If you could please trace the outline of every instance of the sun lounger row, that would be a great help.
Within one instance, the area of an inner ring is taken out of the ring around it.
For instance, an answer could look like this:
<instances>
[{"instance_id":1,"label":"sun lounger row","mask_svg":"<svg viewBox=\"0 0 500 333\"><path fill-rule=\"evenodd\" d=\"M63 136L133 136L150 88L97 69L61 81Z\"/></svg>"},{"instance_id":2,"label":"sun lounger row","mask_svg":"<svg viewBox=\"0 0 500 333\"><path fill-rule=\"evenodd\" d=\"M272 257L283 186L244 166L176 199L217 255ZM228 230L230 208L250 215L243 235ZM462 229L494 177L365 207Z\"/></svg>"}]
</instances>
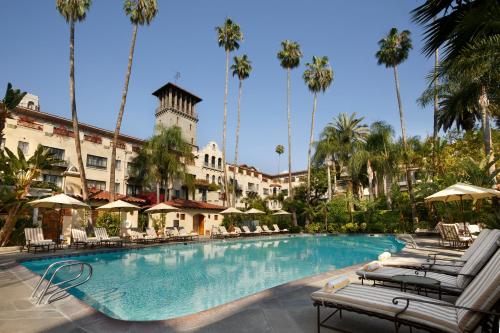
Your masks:
<instances>
[{"instance_id":1,"label":"sun lounger row","mask_svg":"<svg viewBox=\"0 0 500 333\"><path fill-rule=\"evenodd\" d=\"M71 231L72 237L72 241L71 245L77 248L80 246L86 247L105 246L123 246L123 240L119 237L115 236L109 237L106 228L94 228L95 237L89 237L86 232L83 228L72 228Z\"/></svg>"},{"instance_id":2,"label":"sun lounger row","mask_svg":"<svg viewBox=\"0 0 500 333\"><path fill-rule=\"evenodd\" d=\"M500 314L498 310L500 299L500 230L483 230L470 248L465 252L461 258L451 262L435 255L429 257L424 264L428 267L450 265L460 267L459 271L453 274L434 273L428 270L424 276L431 277L436 280L446 289L452 290L459 297L454 301L444 301L429 297L387 288L387 286L376 288L360 284L342 283L336 280L329 281L321 290L312 293L311 297L314 305L317 309L317 324L319 333L321 327L334 328L327 323L337 312L342 319L342 311L349 311L376 317L394 322L396 332L404 325L434 332L475 332L479 325L483 326L483 331L498 332L498 322ZM412 276L420 274L421 270L408 270L404 268L390 267L380 267L372 271L362 270L357 272L362 279L372 279L376 281L397 282L391 279L391 274ZM330 308L334 309L333 313L323 317L320 310L325 308ZM431 288L431 284L424 287Z\"/></svg>"},{"instance_id":3,"label":"sun lounger row","mask_svg":"<svg viewBox=\"0 0 500 333\"><path fill-rule=\"evenodd\" d=\"M226 238L244 236L250 236L269 235L283 233L288 233L288 229L279 229L278 224L273 225L274 230L269 229L268 225L262 225L264 226L257 225L254 231L250 231L249 226L242 226L242 228L238 227L234 227L234 231L228 232L224 226L220 226L212 230L212 238Z\"/></svg>"},{"instance_id":4,"label":"sun lounger row","mask_svg":"<svg viewBox=\"0 0 500 333\"><path fill-rule=\"evenodd\" d=\"M151 227L146 229L146 234L140 232L134 231L130 231L131 238L133 242L140 243L164 242L173 241L178 241L193 240L199 237L197 233L193 232L187 233L185 229L181 228L180 230L175 227L171 228L165 228L162 236L158 235L155 229Z\"/></svg>"}]
</instances>

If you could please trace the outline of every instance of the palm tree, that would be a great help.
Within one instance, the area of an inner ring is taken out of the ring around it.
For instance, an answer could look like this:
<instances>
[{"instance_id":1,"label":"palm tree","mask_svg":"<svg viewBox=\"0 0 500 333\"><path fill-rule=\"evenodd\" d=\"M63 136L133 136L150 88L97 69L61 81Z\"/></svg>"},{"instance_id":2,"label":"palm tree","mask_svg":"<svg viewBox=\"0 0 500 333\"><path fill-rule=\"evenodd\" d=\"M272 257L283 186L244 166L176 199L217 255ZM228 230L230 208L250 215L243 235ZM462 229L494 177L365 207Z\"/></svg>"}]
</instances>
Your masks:
<instances>
[{"instance_id":1,"label":"palm tree","mask_svg":"<svg viewBox=\"0 0 500 333\"><path fill-rule=\"evenodd\" d=\"M7 85L5 96L2 102L3 104L4 110L0 110L0 141L3 137L3 131L5 127L6 120L10 115L11 111L15 109L19 104L23 98L26 94L26 92L22 92L18 89L13 89L10 81Z\"/></svg>"},{"instance_id":2,"label":"palm tree","mask_svg":"<svg viewBox=\"0 0 500 333\"><path fill-rule=\"evenodd\" d=\"M88 198L88 192L87 183L81 149L79 129L76 102L75 89L74 56L74 45L75 23L85 20L87 12L89 9L91 4L91 0L56 0L56 7L60 13L70 25L70 104L72 117L73 131L78 162L78 166L82 188L82 197L85 202Z\"/></svg>"},{"instance_id":3,"label":"palm tree","mask_svg":"<svg viewBox=\"0 0 500 333\"><path fill-rule=\"evenodd\" d=\"M3 226L0 231L0 246L5 246L8 242L16 224L17 218L25 203L31 185L36 179L40 177L42 170L49 170L54 166L60 162L49 150L39 145L33 155L27 160L21 149L18 149L17 156L13 152L6 148L0 152L0 181L4 184L10 185L13 187L8 189L4 188L0 191L2 205L7 211L7 217Z\"/></svg>"},{"instance_id":4,"label":"palm tree","mask_svg":"<svg viewBox=\"0 0 500 333\"><path fill-rule=\"evenodd\" d=\"M226 54L226 67L225 82L224 105L223 128L222 159L224 175L224 186L225 200L229 200L229 192L227 175L226 164L226 138L227 116L227 101L228 91L229 69L229 62L230 52L239 49L239 43L244 39L240 29L239 25L233 22L230 18L227 17L223 25L215 28L217 35L217 39L219 47L224 47Z\"/></svg>"},{"instance_id":5,"label":"palm tree","mask_svg":"<svg viewBox=\"0 0 500 333\"><path fill-rule=\"evenodd\" d=\"M275 151L278 155L278 170L277 174L279 175L280 171L280 158L282 153L283 155L285 148L284 150L284 146L280 144L276 146Z\"/></svg>"},{"instance_id":6,"label":"palm tree","mask_svg":"<svg viewBox=\"0 0 500 333\"><path fill-rule=\"evenodd\" d=\"M313 158L316 163L324 165L327 171L327 177L328 187L327 191L328 201L331 201L332 197L337 191L337 168L342 170L342 165L338 159L339 143L337 132L333 127L326 126L320 135L320 140L316 144L314 157ZM332 187L331 166L333 170L333 190Z\"/></svg>"},{"instance_id":7,"label":"palm tree","mask_svg":"<svg viewBox=\"0 0 500 333\"><path fill-rule=\"evenodd\" d=\"M156 15L158 10L157 4L157 0L126 0L124 3L124 11L129 18L133 26L131 44L129 54L127 70L122 95L120 107L116 123L111 154L110 187L110 201L114 201L115 193L116 151L119 138L120 130L126 102L128 91L128 87L131 74L135 46L138 28L138 26L146 24L149 25Z\"/></svg>"},{"instance_id":8,"label":"palm tree","mask_svg":"<svg viewBox=\"0 0 500 333\"><path fill-rule=\"evenodd\" d=\"M298 67L300 63L300 59L303 55L300 49L300 45L296 42L285 40L281 42L282 49L278 52L277 57L280 61L281 67L287 70L287 108L288 130L288 162L289 196L293 198L292 183L291 179L292 165L291 138L291 109L290 105L291 85L291 69Z\"/></svg>"},{"instance_id":9,"label":"palm tree","mask_svg":"<svg viewBox=\"0 0 500 333\"><path fill-rule=\"evenodd\" d=\"M317 94L320 92L325 92L326 90L331 84L333 82L334 76L333 70L329 63L327 56L319 57L313 56L312 63L307 63L306 65L307 69L303 72L303 78L310 91L313 93L313 107L312 112L310 136L308 152L308 176L307 183L308 195L310 195L311 181L311 151L313 143L314 125L317 102Z\"/></svg>"},{"instance_id":10,"label":"palm tree","mask_svg":"<svg viewBox=\"0 0 500 333\"><path fill-rule=\"evenodd\" d=\"M392 28L387 36L379 41L380 50L375 54L379 65L385 64L386 68L392 67L394 75L399 112L400 122L402 134L402 138L405 154L407 155L408 151L406 129L405 125L404 114L400 93L400 88L398 76L397 66L406 60L412 47L410 36L410 31L404 30L400 34L396 28ZM418 222L414 196L412 180L409 168L410 167L408 158L406 158L405 168L406 174L406 178L412 213L412 219L414 223Z\"/></svg>"},{"instance_id":11,"label":"palm tree","mask_svg":"<svg viewBox=\"0 0 500 333\"><path fill-rule=\"evenodd\" d=\"M242 86L242 82L249 77L250 73L252 70L251 62L248 58L246 54L240 57L236 56L233 59L234 63L231 67L233 77L234 76L238 76L239 82L238 98L237 125L236 129L235 150L233 176L234 182L236 179L236 168L238 161L238 146L239 140L240 118L241 104ZM232 202L234 207L236 203L236 186L232 186Z\"/></svg>"},{"instance_id":12,"label":"palm tree","mask_svg":"<svg viewBox=\"0 0 500 333\"><path fill-rule=\"evenodd\" d=\"M158 133L151 137L132 162L132 167L131 174L135 182L148 187L152 182L156 185L157 199L157 203L160 202L160 187L166 188L166 201L171 198L170 188L172 187L174 179L184 179L185 183L189 180L186 166L193 161L193 157L191 147L182 137L182 133L180 128L176 126L166 128L159 126L156 131Z\"/></svg>"}]
</instances>

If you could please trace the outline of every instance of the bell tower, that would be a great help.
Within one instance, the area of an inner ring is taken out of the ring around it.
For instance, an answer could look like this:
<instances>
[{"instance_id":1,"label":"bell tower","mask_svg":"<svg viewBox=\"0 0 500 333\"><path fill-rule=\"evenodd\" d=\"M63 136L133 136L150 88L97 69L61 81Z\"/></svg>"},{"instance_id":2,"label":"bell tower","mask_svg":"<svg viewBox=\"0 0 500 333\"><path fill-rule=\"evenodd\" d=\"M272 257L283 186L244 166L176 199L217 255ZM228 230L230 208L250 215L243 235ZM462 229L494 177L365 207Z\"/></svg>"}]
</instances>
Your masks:
<instances>
[{"instance_id":1,"label":"bell tower","mask_svg":"<svg viewBox=\"0 0 500 333\"><path fill-rule=\"evenodd\" d=\"M156 125L161 124L167 128L172 126L176 126L180 127L184 140L194 146L197 146L197 128L198 118L195 105L203 100L202 99L186 90L170 82L169 82L151 94L158 98L159 104L155 111Z\"/></svg>"}]
</instances>

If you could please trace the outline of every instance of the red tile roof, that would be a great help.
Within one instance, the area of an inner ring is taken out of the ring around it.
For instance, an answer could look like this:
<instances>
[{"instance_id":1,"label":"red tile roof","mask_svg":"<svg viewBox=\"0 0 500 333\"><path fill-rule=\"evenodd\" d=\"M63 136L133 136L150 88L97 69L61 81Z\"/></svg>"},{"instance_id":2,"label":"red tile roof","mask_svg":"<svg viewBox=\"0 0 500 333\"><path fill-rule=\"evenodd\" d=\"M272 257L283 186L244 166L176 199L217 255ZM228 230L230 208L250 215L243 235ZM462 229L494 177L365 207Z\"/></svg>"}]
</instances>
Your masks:
<instances>
[{"instance_id":1,"label":"red tile roof","mask_svg":"<svg viewBox=\"0 0 500 333\"><path fill-rule=\"evenodd\" d=\"M178 199L174 199L169 201L165 201L166 204L177 208L199 209L202 210L223 210L226 208L225 207L217 205L204 202L188 200Z\"/></svg>"},{"instance_id":2,"label":"red tile roof","mask_svg":"<svg viewBox=\"0 0 500 333\"><path fill-rule=\"evenodd\" d=\"M109 201L110 195L111 194L107 191L101 190L95 188L89 189L89 199L92 200L98 200ZM144 199L139 198L135 197L127 196L119 194L115 194L115 200L122 200L131 203L141 204L145 204L147 201Z\"/></svg>"}]
</instances>

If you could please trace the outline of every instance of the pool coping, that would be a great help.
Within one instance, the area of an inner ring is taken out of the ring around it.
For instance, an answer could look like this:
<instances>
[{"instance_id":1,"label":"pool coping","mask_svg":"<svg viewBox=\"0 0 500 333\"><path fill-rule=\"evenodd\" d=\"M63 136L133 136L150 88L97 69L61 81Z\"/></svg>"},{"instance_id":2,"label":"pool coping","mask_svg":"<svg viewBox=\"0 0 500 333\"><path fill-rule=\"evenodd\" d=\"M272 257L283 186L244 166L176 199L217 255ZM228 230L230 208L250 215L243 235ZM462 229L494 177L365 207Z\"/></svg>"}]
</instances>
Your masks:
<instances>
[{"instance_id":1,"label":"pool coping","mask_svg":"<svg viewBox=\"0 0 500 333\"><path fill-rule=\"evenodd\" d=\"M48 305L54 307L64 316L72 321L78 321L83 312L87 320L105 321L110 324L119 323L126 325L139 325L144 324L155 325L162 325L177 330L189 330L212 324L238 312L243 308L268 297L278 298L307 286L329 278L333 275L351 273L365 264L365 262L333 270L291 281L242 297L233 301L218 305L205 310L190 314L167 319L146 321L135 321L114 318L100 311L71 294L67 293L67 297L60 301ZM22 265L23 262L68 257L135 250L159 246L182 245L183 241L175 243L167 243L129 248L121 248L59 255L49 254L34 258L14 260L2 265L11 265L7 268L24 284L31 290L33 289L40 278L40 276ZM294 236L290 235L263 236L257 239L272 239L288 237L301 237L300 233ZM220 239L208 239L197 242L188 242L187 244L196 244L204 242L221 241ZM244 239L256 240L257 236ZM224 240L230 242L239 238ZM77 312L72 310L76 308L81 310ZM397 253L404 251L406 246Z\"/></svg>"}]
</instances>

